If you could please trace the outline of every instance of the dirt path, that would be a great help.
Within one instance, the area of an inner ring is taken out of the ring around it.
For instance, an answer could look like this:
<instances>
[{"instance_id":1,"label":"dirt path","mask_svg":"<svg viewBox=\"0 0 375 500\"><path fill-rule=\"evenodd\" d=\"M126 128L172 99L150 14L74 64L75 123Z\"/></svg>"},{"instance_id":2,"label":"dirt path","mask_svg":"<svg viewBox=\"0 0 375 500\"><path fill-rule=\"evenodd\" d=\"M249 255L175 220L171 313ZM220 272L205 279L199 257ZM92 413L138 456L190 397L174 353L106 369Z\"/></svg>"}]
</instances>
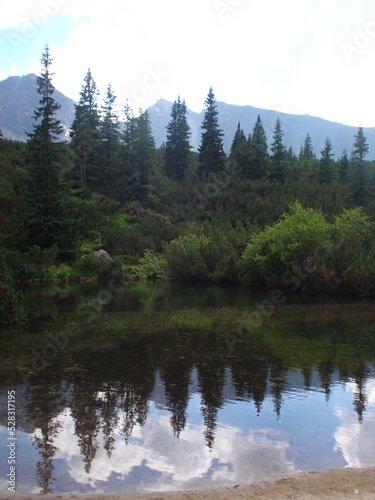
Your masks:
<instances>
[{"instance_id":1,"label":"dirt path","mask_svg":"<svg viewBox=\"0 0 375 500\"><path fill-rule=\"evenodd\" d=\"M293 499L303 500L312 499L375 499L375 468L368 469L355 469L333 470L324 473L308 472L302 473L272 482L257 483L246 486L234 486L230 488L220 488L212 490L189 491L166 493L132 494L127 495L123 494L95 494L81 495L77 494L59 495L39 495L15 497L19 500L35 500L40 498L51 500L85 500L165 500L198 499L215 500L254 499L270 500ZM0 494L0 498L16 498L4 496Z\"/></svg>"}]
</instances>

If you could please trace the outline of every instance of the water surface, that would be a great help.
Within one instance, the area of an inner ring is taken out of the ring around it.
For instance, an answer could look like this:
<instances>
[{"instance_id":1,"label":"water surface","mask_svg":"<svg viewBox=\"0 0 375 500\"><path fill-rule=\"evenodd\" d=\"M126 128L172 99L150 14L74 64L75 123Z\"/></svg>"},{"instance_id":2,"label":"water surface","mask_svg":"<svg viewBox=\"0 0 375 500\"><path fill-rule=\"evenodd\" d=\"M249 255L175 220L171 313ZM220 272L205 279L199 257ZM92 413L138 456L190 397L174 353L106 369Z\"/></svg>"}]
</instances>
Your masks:
<instances>
[{"instance_id":1,"label":"water surface","mask_svg":"<svg viewBox=\"0 0 375 500\"><path fill-rule=\"evenodd\" d=\"M375 466L375 301L342 297L280 294L276 302L270 292L236 287L202 286L149 283L129 283L119 287L113 283L106 287L93 285L25 289L30 321L22 331L1 332L0 405L0 443L7 442L7 390L15 390L17 402L17 493L125 492L187 489L239 484L275 478L300 471ZM5 494L8 451L3 445L0 449L0 492Z\"/></svg>"}]
</instances>

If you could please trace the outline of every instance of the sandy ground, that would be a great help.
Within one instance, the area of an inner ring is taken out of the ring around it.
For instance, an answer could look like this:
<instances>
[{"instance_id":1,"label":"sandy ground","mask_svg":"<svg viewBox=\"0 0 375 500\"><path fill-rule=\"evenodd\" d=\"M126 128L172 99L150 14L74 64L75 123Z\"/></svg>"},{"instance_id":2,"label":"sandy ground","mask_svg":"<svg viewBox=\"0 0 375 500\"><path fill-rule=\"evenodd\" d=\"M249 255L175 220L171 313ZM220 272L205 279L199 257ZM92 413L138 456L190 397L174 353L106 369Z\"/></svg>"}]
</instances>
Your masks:
<instances>
[{"instance_id":1,"label":"sandy ground","mask_svg":"<svg viewBox=\"0 0 375 500\"><path fill-rule=\"evenodd\" d=\"M127 494L90 494L86 495L72 494L67 495L21 496L4 497L0 494L0 498L17 498L17 500L35 500L39 498L54 500L58 499L65 500L82 500L86 499L93 500L166 500L199 499L213 500L250 499L274 500L283 499L296 499L300 500L313 499L375 499L375 468L368 469L355 469L333 470L324 473L306 472L291 476L272 482L264 482L243 486L235 485L229 488L220 488L212 490L186 491L169 493Z\"/></svg>"}]
</instances>

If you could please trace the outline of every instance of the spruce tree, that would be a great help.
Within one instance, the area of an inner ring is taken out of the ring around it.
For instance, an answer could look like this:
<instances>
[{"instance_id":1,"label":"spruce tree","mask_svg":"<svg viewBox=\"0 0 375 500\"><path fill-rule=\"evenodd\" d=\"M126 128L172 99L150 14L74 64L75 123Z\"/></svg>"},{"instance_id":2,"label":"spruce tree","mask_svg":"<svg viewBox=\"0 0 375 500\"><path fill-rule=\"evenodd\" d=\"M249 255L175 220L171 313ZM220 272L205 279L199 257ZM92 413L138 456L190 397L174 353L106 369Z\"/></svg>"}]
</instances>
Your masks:
<instances>
[{"instance_id":1,"label":"spruce tree","mask_svg":"<svg viewBox=\"0 0 375 500\"><path fill-rule=\"evenodd\" d=\"M321 152L321 158L319 164L318 181L321 183L328 183L332 182L334 174L334 170L333 169L334 165L332 149L333 149L332 145L331 140L327 137L325 141L325 145L323 150Z\"/></svg>"},{"instance_id":2,"label":"spruce tree","mask_svg":"<svg viewBox=\"0 0 375 500\"><path fill-rule=\"evenodd\" d=\"M231 145L231 148L229 158L229 165L231 173L235 175L246 177L248 172L249 152L248 142L247 141L246 136L242 128L240 123L238 123L237 129Z\"/></svg>"},{"instance_id":3,"label":"spruce tree","mask_svg":"<svg viewBox=\"0 0 375 500\"><path fill-rule=\"evenodd\" d=\"M79 171L80 184L83 188L87 186L92 187L96 185L95 181L98 176L99 164L99 149L98 147L100 135L99 129L100 119L97 101L99 93L97 89L96 84L92 77L90 69L89 68L84 80L80 95L80 99L78 103L75 107L75 118L72 125L71 132L71 146L74 152L75 158L75 169Z\"/></svg>"},{"instance_id":4,"label":"spruce tree","mask_svg":"<svg viewBox=\"0 0 375 500\"><path fill-rule=\"evenodd\" d=\"M265 176L268 168L268 152L267 137L259 114L256 121L254 126L253 131L251 138L250 151L250 165L251 170L250 174L250 178L255 179L259 179Z\"/></svg>"},{"instance_id":5,"label":"spruce tree","mask_svg":"<svg viewBox=\"0 0 375 500\"><path fill-rule=\"evenodd\" d=\"M123 111L124 113L124 127L120 139L122 147L121 146L122 164L123 164L122 173L119 177L119 183L121 187L119 195L119 201L124 202L124 201L134 199L134 187L138 184L136 172L136 152L135 148L136 142L136 120L132 109L127 101Z\"/></svg>"},{"instance_id":6,"label":"spruce tree","mask_svg":"<svg viewBox=\"0 0 375 500\"><path fill-rule=\"evenodd\" d=\"M102 150L101 161L102 169L99 178L105 185L116 179L119 158L120 136L120 126L118 116L115 110L115 106L116 96L113 91L111 84L109 84L107 88L106 94L102 108L102 118L100 126L100 130L102 145Z\"/></svg>"},{"instance_id":7,"label":"spruce tree","mask_svg":"<svg viewBox=\"0 0 375 500\"><path fill-rule=\"evenodd\" d=\"M307 133L304 143L304 145L301 151L300 158L301 159L313 160L317 158L316 157L312 144L312 141L311 137L309 133Z\"/></svg>"},{"instance_id":8,"label":"spruce tree","mask_svg":"<svg viewBox=\"0 0 375 500\"><path fill-rule=\"evenodd\" d=\"M359 127L357 134L355 136L354 148L352 152L352 157L351 157L353 168L354 179L353 190L354 200L357 205L363 205L365 201L368 191L367 180L367 176L366 176L364 159L367 154L369 149L366 138L363 131L363 127Z\"/></svg>"},{"instance_id":9,"label":"spruce tree","mask_svg":"<svg viewBox=\"0 0 375 500\"><path fill-rule=\"evenodd\" d=\"M140 114L135 121L135 139L134 144L135 158L136 184L136 198L141 201L144 201L147 196L149 187L149 178L154 166L155 160L155 143L152 131L151 122L147 109L144 113L141 109Z\"/></svg>"},{"instance_id":10,"label":"spruce tree","mask_svg":"<svg viewBox=\"0 0 375 500\"><path fill-rule=\"evenodd\" d=\"M55 115L61 106L53 97L54 91L51 69L52 59L47 45L41 59L43 70L37 78L37 90L40 96L39 104L34 113L34 120L38 123L33 126L33 132L28 134L27 146L29 159L28 166L30 181L30 189L28 197L28 214L26 225L29 236L30 244L34 244L44 248L51 248L55 243L59 244L62 236L61 207L61 200L62 188L59 176L61 150L57 141L63 130L62 125Z\"/></svg>"},{"instance_id":11,"label":"spruce tree","mask_svg":"<svg viewBox=\"0 0 375 500\"><path fill-rule=\"evenodd\" d=\"M223 147L223 133L218 124L218 114L215 96L212 87L211 87L205 101L206 112L205 113L201 128L203 129L201 140L201 144L198 149L199 153L199 174L218 173L224 169L226 156Z\"/></svg>"},{"instance_id":12,"label":"spruce tree","mask_svg":"<svg viewBox=\"0 0 375 500\"><path fill-rule=\"evenodd\" d=\"M165 147L165 156L166 172L169 177L178 180L182 180L184 177L189 165L191 156L189 140L191 134L187 119L187 108L184 100L181 102L180 97L173 103L171 111L171 119L167 126L167 137Z\"/></svg>"},{"instance_id":13,"label":"spruce tree","mask_svg":"<svg viewBox=\"0 0 375 500\"><path fill-rule=\"evenodd\" d=\"M286 174L285 170L286 166L285 162L286 156L286 150L283 141L284 132L282 130L281 123L278 117L274 129L273 138L273 142L271 146L271 153L272 151L271 160L270 170L269 177L272 179L282 183L284 182Z\"/></svg>"},{"instance_id":14,"label":"spruce tree","mask_svg":"<svg viewBox=\"0 0 375 500\"><path fill-rule=\"evenodd\" d=\"M344 148L342 155L339 159L339 174L340 182L344 183L349 181L350 177L350 163L348 155L345 149Z\"/></svg>"}]
</instances>

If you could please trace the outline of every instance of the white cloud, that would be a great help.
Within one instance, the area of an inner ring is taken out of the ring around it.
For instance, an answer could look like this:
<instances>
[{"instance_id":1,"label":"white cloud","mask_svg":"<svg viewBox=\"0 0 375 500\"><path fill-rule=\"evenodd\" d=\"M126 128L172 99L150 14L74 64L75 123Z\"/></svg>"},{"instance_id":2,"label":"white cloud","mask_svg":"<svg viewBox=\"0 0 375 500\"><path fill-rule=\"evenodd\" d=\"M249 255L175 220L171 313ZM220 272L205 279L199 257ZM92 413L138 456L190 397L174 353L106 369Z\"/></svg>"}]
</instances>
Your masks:
<instances>
[{"instance_id":1,"label":"white cloud","mask_svg":"<svg viewBox=\"0 0 375 500\"><path fill-rule=\"evenodd\" d=\"M370 380L365 386L364 391L367 396L367 408L364 414L362 424L358 420L358 416L354 411L350 412L345 409L340 408L336 408L335 413L341 422L334 434L335 442L335 450L341 452L349 467L356 468L361 468L375 466L374 452L375 446L375 380ZM349 383L347 388L354 393L356 392L356 383Z\"/></svg>"},{"instance_id":2,"label":"white cloud","mask_svg":"<svg viewBox=\"0 0 375 500\"><path fill-rule=\"evenodd\" d=\"M187 425L178 440L173 436L168 416L159 415L146 423L145 428L135 427L130 441L126 446L123 436L118 432L124 422L120 422L115 430L116 445L110 460L103 447L102 435L98 436L99 447L89 473L85 472L82 457L79 453L78 442L74 432L74 422L71 416L58 417L63 426L55 443L59 450L56 457L65 461L67 470L72 479L82 485L89 486L98 490L105 488L104 484L115 476L123 483L137 467L146 466L151 472L150 476L145 475L139 487L148 491L175 490L242 483L283 476L297 472L292 464L286 457L290 445L285 441L276 441L264 436L259 437L251 431L245 436L238 428L219 425L216 430L214 447L210 451L205 443L203 426ZM112 483L108 489L116 488Z\"/></svg>"},{"instance_id":3,"label":"white cloud","mask_svg":"<svg viewBox=\"0 0 375 500\"><path fill-rule=\"evenodd\" d=\"M16 3L12 0L0 0L0 28L19 26L43 12L49 16L68 13L75 24L64 45L52 48L56 88L77 100L86 70L89 66L103 96L110 81L121 105L129 98L134 108L150 106L161 97L173 100L180 94L192 110L200 111L211 84L218 100L242 105L246 104L295 113L317 115L331 120L356 125L372 126L375 121L375 99L372 99L372 64L375 54L375 15L371 0L364 0L360 3L349 0L288 0L281 2L275 0L234 2L230 0L193 0L186 2L171 0L108 0L104 2L93 0L20 0ZM354 51L348 55L342 47L354 47ZM150 71L160 75L156 80L150 77ZM30 62L30 70L35 71L36 62Z\"/></svg>"}]
</instances>

